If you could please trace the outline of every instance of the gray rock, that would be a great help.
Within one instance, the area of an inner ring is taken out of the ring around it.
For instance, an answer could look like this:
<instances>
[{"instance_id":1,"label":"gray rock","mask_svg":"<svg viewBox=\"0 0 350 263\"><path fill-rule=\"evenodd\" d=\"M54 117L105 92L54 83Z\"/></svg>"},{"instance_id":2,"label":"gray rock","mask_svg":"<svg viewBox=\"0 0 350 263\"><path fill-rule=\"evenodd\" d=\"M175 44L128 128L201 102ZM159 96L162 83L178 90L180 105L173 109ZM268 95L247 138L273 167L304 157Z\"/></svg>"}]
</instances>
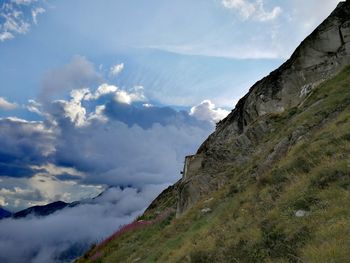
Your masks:
<instances>
[{"instance_id":1,"label":"gray rock","mask_svg":"<svg viewBox=\"0 0 350 263\"><path fill-rule=\"evenodd\" d=\"M203 213L208 213L212 212L212 209L208 208L204 208L200 211Z\"/></svg>"},{"instance_id":2,"label":"gray rock","mask_svg":"<svg viewBox=\"0 0 350 263\"><path fill-rule=\"evenodd\" d=\"M298 217L304 217L309 215L309 212L307 211L302 210L298 210L295 212L295 216Z\"/></svg>"}]
</instances>

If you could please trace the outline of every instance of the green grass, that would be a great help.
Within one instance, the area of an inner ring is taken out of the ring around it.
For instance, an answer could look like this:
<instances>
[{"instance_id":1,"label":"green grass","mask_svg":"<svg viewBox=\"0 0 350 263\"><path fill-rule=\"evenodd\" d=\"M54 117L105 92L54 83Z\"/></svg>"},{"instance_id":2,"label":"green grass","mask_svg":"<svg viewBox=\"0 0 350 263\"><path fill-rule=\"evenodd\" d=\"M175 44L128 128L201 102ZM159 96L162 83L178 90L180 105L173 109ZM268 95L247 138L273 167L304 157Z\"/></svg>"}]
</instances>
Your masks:
<instances>
[{"instance_id":1,"label":"green grass","mask_svg":"<svg viewBox=\"0 0 350 263\"><path fill-rule=\"evenodd\" d=\"M264 135L251 158L241 168L225 163L217 176L226 176L229 181L225 187L200 201L180 218L171 217L154 225L123 235L107 245L102 251L103 256L94 262L237 262L241 263L262 262L303 262L312 263L349 262L350 252L350 68L346 68L341 74L319 86L303 104L282 114L262 117L271 124L275 131ZM284 137L294 140L286 154L274 162L272 166L259 172L259 165L273 152L275 147ZM92 251L78 262L91 262ZM303 217L295 217L296 210L303 210L308 213ZM204 215L200 210L209 206L213 211ZM174 197L167 195L166 200L170 200L168 205L173 207ZM297 129L302 132L300 138L293 138ZM162 203L161 209L166 209L167 201ZM256 178L250 175L258 172ZM153 218L149 213L146 217Z\"/></svg>"}]
</instances>

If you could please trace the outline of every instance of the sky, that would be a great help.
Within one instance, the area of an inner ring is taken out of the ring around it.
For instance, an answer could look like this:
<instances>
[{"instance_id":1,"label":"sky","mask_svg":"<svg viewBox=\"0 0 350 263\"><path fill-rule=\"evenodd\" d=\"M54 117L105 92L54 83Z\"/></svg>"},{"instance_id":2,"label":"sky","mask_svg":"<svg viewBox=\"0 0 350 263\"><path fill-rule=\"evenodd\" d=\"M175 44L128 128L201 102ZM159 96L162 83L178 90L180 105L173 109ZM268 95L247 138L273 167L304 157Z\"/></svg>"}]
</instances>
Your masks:
<instances>
[{"instance_id":1,"label":"sky","mask_svg":"<svg viewBox=\"0 0 350 263\"><path fill-rule=\"evenodd\" d=\"M79 237L89 243L102 238L121 225L129 222L138 214L165 188L180 179L185 155L193 154L214 129L217 122L224 118L254 83L282 64L305 37L331 13L339 0L176 0L0 0L0 206L11 211L18 211L29 206L46 204L58 200L70 202L92 198L106 190L111 199L60 212L44 219L34 218L18 220L7 219L0 221L0 255L7 255L6 262L19 262L14 253L5 253L13 243L25 243L33 233L46 233L44 241L23 247L23 255L32 255L31 262L54 262L65 247L52 245L65 242L52 238L58 234L47 229L65 229L66 233L78 225L77 215L85 214L89 219L80 225ZM100 227L85 235L83 230L93 223ZM102 220L107 213L108 224ZM28 231L29 224L35 227Z\"/></svg>"}]
</instances>

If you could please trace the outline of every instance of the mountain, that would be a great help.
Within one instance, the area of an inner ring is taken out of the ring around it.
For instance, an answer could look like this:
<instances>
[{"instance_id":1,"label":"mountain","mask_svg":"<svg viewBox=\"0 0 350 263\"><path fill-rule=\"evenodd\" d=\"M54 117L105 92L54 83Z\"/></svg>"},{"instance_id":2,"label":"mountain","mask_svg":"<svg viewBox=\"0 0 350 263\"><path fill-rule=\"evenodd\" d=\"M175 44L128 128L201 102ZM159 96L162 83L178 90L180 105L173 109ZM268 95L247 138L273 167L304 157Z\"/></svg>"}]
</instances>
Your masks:
<instances>
[{"instance_id":1,"label":"mountain","mask_svg":"<svg viewBox=\"0 0 350 263\"><path fill-rule=\"evenodd\" d=\"M81 204L92 204L94 203L104 196L108 190L113 188L115 187L110 187L105 190L95 197L69 203L68 203L61 201L57 201L46 205L38 206L33 206L22 210L13 214L9 213L11 217L16 219L20 218L24 218L28 216L47 216L65 208L69 207L73 207L77 206ZM1 207L0 209L0 220L1 218Z\"/></svg>"},{"instance_id":2,"label":"mountain","mask_svg":"<svg viewBox=\"0 0 350 263\"><path fill-rule=\"evenodd\" d=\"M0 207L0 220L4 218L6 218L11 217L12 213Z\"/></svg>"},{"instance_id":3,"label":"mountain","mask_svg":"<svg viewBox=\"0 0 350 263\"><path fill-rule=\"evenodd\" d=\"M182 179L159 195L140 218L120 230L88 252L78 262L265 262L349 262L350 254L350 51L350 0L340 3L330 16L303 41L287 62L254 85L240 101L226 119L217 124L216 130L201 146L195 155L186 157Z\"/></svg>"},{"instance_id":4,"label":"mountain","mask_svg":"<svg viewBox=\"0 0 350 263\"><path fill-rule=\"evenodd\" d=\"M47 216L57 211L69 206L73 206L71 204L63 202L64 201L58 201L46 205L29 207L29 208L22 210L13 214L13 218L17 219L26 217L30 215L37 216Z\"/></svg>"}]
</instances>

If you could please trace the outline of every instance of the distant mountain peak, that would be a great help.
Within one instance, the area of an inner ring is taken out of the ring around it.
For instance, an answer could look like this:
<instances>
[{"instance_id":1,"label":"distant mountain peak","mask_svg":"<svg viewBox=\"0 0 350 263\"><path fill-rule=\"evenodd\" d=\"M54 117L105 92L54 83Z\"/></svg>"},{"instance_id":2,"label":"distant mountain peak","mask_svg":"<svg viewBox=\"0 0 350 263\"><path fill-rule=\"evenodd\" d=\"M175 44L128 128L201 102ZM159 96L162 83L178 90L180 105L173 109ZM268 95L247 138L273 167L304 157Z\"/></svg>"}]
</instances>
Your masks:
<instances>
[{"instance_id":1,"label":"distant mountain peak","mask_svg":"<svg viewBox=\"0 0 350 263\"><path fill-rule=\"evenodd\" d=\"M13 214L13 218L19 219L17 218L22 218L26 217L30 215L35 216L47 216L51 214L57 212L55 211L61 210L66 207L69 206L69 203L66 203L62 201L55 201L57 202L50 203L46 205L37 206L33 206L15 213Z\"/></svg>"}]
</instances>

